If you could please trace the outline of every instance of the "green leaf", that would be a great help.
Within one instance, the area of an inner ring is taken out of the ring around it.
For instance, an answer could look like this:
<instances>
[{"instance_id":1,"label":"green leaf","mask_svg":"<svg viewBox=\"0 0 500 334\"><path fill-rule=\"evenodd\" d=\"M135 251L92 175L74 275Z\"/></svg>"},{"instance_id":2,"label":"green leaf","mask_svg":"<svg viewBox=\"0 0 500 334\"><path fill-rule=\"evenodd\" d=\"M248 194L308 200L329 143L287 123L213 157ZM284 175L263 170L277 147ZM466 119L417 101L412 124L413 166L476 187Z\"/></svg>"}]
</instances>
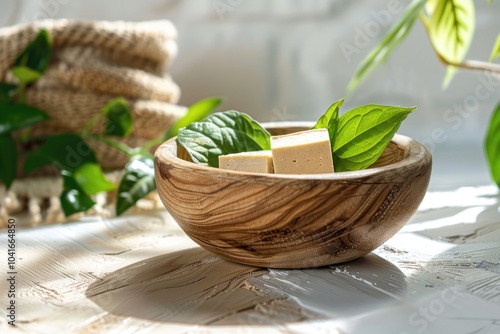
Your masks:
<instances>
[{"instance_id":1,"label":"green leaf","mask_svg":"<svg viewBox=\"0 0 500 334\"><path fill-rule=\"evenodd\" d=\"M385 37L368 55L363 61L357 70L354 76L348 84L347 91L350 92L362 81L370 74L373 69L386 60L397 45L405 39L416 21L420 12L423 8L427 0L414 0L409 6L404 13L399 21L393 26Z\"/></svg>"},{"instance_id":2,"label":"green leaf","mask_svg":"<svg viewBox=\"0 0 500 334\"><path fill-rule=\"evenodd\" d=\"M20 82L24 84L28 84L37 81L42 75L43 74L39 72L31 69L25 66L17 66L12 69L12 73L19 81Z\"/></svg>"},{"instance_id":3,"label":"green leaf","mask_svg":"<svg viewBox=\"0 0 500 334\"><path fill-rule=\"evenodd\" d=\"M73 177L85 192L86 194L91 195L106 191L110 191L115 189L115 185L110 181L106 178L100 166L96 163L85 163L78 167L73 173Z\"/></svg>"},{"instance_id":4,"label":"green leaf","mask_svg":"<svg viewBox=\"0 0 500 334\"><path fill-rule=\"evenodd\" d=\"M11 103L12 102L12 98L16 91L18 87L17 85L0 82L0 110L3 110L2 105Z\"/></svg>"},{"instance_id":5,"label":"green leaf","mask_svg":"<svg viewBox=\"0 0 500 334\"><path fill-rule=\"evenodd\" d=\"M270 133L249 116L243 113L236 111L225 111L227 112L216 113L207 117L202 121L192 123L186 127L179 130L177 142L185 148L194 162L205 164L214 167L218 167L218 156L233 153L266 150L270 149Z\"/></svg>"},{"instance_id":6,"label":"green leaf","mask_svg":"<svg viewBox=\"0 0 500 334\"><path fill-rule=\"evenodd\" d=\"M7 189L9 189L17 175L17 157L16 144L14 140L10 134L5 135L0 135L0 180L3 182Z\"/></svg>"},{"instance_id":7,"label":"green leaf","mask_svg":"<svg viewBox=\"0 0 500 334\"><path fill-rule=\"evenodd\" d=\"M324 128L328 130L330 139L330 142L333 147L335 141L338 125L339 114L339 110L343 103L345 99L342 99L333 103L328 109L325 114L320 117L317 122L312 129Z\"/></svg>"},{"instance_id":8,"label":"green leaf","mask_svg":"<svg viewBox=\"0 0 500 334\"><path fill-rule=\"evenodd\" d=\"M117 198L116 214L120 215L135 204L138 200L142 198L152 191L156 189L154 170L154 162L152 157L148 156L141 156L129 162L125 168L125 174L122 179L119 186Z\"/></svg>"},{"instance_id":9,"label":"green leaf","mask_svg":"<svg viewBox=\"0 0 500 334\"><path fill-rule=\"evenodd\" d=\"M460 63L464 59L473 37L475 22L475 15L474 4L472 0L439 0L435 8L430 17L429 36L434 48L439 55L449 62L454 63Z\"/></svg>"},{"instance_id":10,"label":"green leaf","mask_svg":"<svg viewBox=\"0 0 500 334\"><path fill-rule=\"evenodd\" d=\"M443 89L446 89L453 78L456 72L457 68L454 66L447 66L447 70L444 81L443 82L443 86L442 84Z\"/></svg>"},{"instance_id":11,"label":"green leaf","mask_svg":"<svg viewBox=\"0 0 500 334\"><path fill-rule=\"evenodd\" d=\"M60 196L60 202L65 216L69 216L76 213L85 211L89 209L95 205L95 203L88 194L85 193L85 192L74 178L72 173L68 171L62 171L63 183L63 190Z\"/></svg>"},{"instance_id":12,"label":"green leaf","mask_svg":"<svg viewBox=\"0 0 500 334\"><path fill-rule=\"evenodd\" d=\"M73 134L58 134L50 137L36 150L28 156L24 168L28 173L38 168L48 164L53 164L63 170L73 172L79 167L86 163L97 163L96 157L93 151L90 147L79 135Z\"/></svg>"},{"instance_id":13,"label":"green leaf","mask_svg":"<svg viewBox=\"0 0 500 334\"><path fill-rule=\"evenodd\" d=\"M104 133L107 135L110 135L122 137L126 137L130 135L133 129L133 125L132 114L128 105L126 101L122 98L117 98L105 105L102 111L106 117L106 121Z\"/></svg>"},{"instance_id":14,"label":"green leaf","mask_svg":"<svg viewBox=\"0 0 500 334\"><path fill-rule=\"evenodd\" d=\"M496 58L500 56L500 32L498 35L492 51L489 60L490 62L494 61Z\"/></svg>"},{"instance_id":15,"label":"green leaf","mask_svg":"<svg viewBox=\"0 0 500 334\"><path fill-rule=\"evenodd\" d=\"M23 51L15 60L15 67L25 67L39 73L43 74L48 66L50 61L52 44L49 33L46 29L42 28L36 37Z\"/></svg>"},{"instance_id":16,"label":"green leaf","mask_svg":"<svg viewBox=\"0 0 500 334\"><path fill-rule=\"evenodd\" d=\"M46 113L39 109L35 107L25 104L18 103L16 104L12 104L0 105L0 135L2 134L9 133L15 130L35 124L43 121L49 119L49 117Z\"/></svg>"},{"instance_id":17,"label":"green leaf","mask_svg":"<svg viewBox=\"0 0 500 334\"><path fill-rule=\"evenodd\" d=\"M207 98L196 103L190 106L185 115L179 119L176 123L171 126L165 134L163 138L164 141L169 139L177 135L179 130L180 129L187 126L191 123L200 121L211 114L222 102L222 98Z\"/></svg>"},{"instance_id":18,"label":"green leaf","mask_svg":"<svg viewBox=\"0 0 500 334\"><path fill-rule=\"evenodd\" d=\"M486 153L491 176L493 180L497 185L500 189L500 102L495 108L491 117L485 139L485 149Z\"/></svg>"},{"instance_id":19,"label":"green leaf","mask_svg":"<svg viewBox=\"0 0 500 334\"><path fill-rule=\"evenodd\" d=\"M334 164L335 170L339 172L365 169L375 162L383 152L407 115L416 109L415 107L407 108L390 106L374 105L364 105L356 108L346 113L340 117L337 133L337 137L334 144L333 151Z\"/></svg>"}]
</instances>

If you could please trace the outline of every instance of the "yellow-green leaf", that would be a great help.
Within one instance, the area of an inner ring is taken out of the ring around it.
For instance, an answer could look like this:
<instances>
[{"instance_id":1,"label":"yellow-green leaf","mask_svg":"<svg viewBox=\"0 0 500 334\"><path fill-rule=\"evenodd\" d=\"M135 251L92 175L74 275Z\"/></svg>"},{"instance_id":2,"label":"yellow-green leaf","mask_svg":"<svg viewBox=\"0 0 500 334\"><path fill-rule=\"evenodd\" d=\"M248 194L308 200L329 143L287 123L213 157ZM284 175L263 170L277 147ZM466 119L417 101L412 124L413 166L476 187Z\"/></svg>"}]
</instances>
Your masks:
<instances>
[{"instance_id":1,"label":"yellow-green leaf","mask_svg":"<svg viewBox=\"0 0 500 334\"><path fill-rule=\"evenodd\" d=\"M222 98L206 98L190 106L187 111L185 115L179 119L176 123L172 125L164 135L163 140L167 140L177 135L179 130L180 129L189 125L190 123L197 122L210 115L222 102Z\"/></svg>"},{"instance_id":2,"label":"yellow-green leaf","mask_svg":"<svg viewBox=\"0 0 500 334\"><path fill-rule=\"evenodd\" d=\"M85 163L80 166L73 172L73 176L75 180L81 187L86 194L91 195L96 194L100 192L109 191L115 189L115 185L109 180L105 176L99 164L95 163Z\"/></svg>"},{"instance_id":3,"label":"yellow-green leaf","mask_svg":"<svg viewBox=\"0 0 500 334\"><path fill-rule=\"evenodd\" d=\"M368 55L363 61L357 70L354 76L348 84L347 91L351 91L362 81L368 76L375 67L387 59L390 54L400 42L402 42L407 35L411 30L426 2L426 0L414 0L406 10L399 21L393 26L384 38Z\"/></svg>"},{"instance_id":4,"label":"yellow-green leaf","mask_svg":"<svg viewBox=\"0 0 500 334\"><path fill-rule=\"evenodd\" d=\"M434 10L431 15L430 20L429 33L432 44L437 53L447 61L453 63L460 63L464 58L467 52L473 37L475 24L475 15L474 4L472 0L439 0Z\"/></svg>"},{"instance_id":5,"label":"yellow-green leaf","mask_svg":"<svg viewBox=\"0 0 500 334\"><path fill-rule=\"evenodd\" d=\"M24 66L17 66L12 69L12 74L18 79L20 83L28 84L37 81L42 75L42 73Z\"/></svg>"},{"instance_id":6,"label":"yellow-green leaf","mask_svg":"<svg viewBox=\"0 0 500 334\"><path fill-rule=\"evenodd\" d=\"M494 46L489 59L490 62L494 60L498 57L500 56L500 32L498 35Z\"/></svg>"},{"instance_id":7,"label":"yellow-green leaf","mask_svg":"<svg viewBox=\"0 0 500 334\"><path fill-rule=\"evenodd\" d=\"M324 128L328 130L329 134L330 142L333 148L335 140L339 119L339 110L343 103L345 99L341 99L333 103L328 109L325 114L320 117L317 122L312 129L317 129Z\"/></svg>"},{"instance_id":8,"label":"yellow-green leaf","mask_svg":"<svg viewBox=\"0 0 500 334\"><path fill-rule=\"evenodd\" d=\"M486 153L491 176L494 182L500 187L500 102L495 108L491 117L486 135L484 144Z\"/></svg>"},{"instance_id":9,"label":"yellow-green leaf","mask_svg":"<svg viewBox=\"0 0 500 334\"><path fill-rule=\"evenodd\" d=\"M393 106L373 105L364 105L351 110L340 117L338 127L336 139L333 148L333 155L335 170L339 172L365 169L376 162L387 146L403 121L409 114L417 108L413 107L407 108Z\"/></svg>"}]
</instances>

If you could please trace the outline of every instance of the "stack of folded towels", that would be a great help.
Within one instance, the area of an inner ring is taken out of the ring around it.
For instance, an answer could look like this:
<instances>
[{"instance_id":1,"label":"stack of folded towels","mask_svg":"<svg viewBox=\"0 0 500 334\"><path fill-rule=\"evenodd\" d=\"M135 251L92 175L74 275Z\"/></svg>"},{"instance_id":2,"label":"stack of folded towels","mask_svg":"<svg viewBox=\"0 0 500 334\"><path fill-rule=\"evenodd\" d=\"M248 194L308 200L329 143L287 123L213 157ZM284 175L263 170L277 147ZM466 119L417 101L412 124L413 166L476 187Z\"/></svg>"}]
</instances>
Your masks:
<instances>
[{"instance_id":1,"label":"stack of folded towels","mask_svg":"<svg viewBox=\"0 0 500 334\"><path fill-rule=\"evenodd\" d=\"M137 147L149 140L158 137L186 111L185 107L177 105L180 95L180 89L170 77L167 70L177 53L176 30L170 21L129 22L94 22L63 20L49 20L0 29L0 82L16 82L10 71L17 57L37 35L42 27L47 29L52 39L52 55L50 64L41 79L27 89L27 103L43 109L52 118L35 126L31 135L40 135L75 132L81 131L87 122L100 112L107 103L121 96L128 102L133 114L134 128L130 136L120 140L132 147ZM46 168L38 172L38 179L27 178L16 181L8 192L0 183L0 228L4 219L17 212L29 212L31 224L64 220L57 200L63 184L59 178L54 176L54 168ZM123 153L102 143L94 141L92 145L101 164L105 170L121 170L129 159ZM94 214L112 215L109 204L112 199L102 199L94 208ZM103 132L103 121L90 131L98 134Z\"/></svg>"},{"instance_id":2,"label":"stack of folded towels","mask_svg":"<svg viewBox=\"0 0 500 334\"><path fill-rule=\"evenodd\" d=\"M0 29L0 81L13 81L10 71L16 58L22 51L36 36L42 27L46 28L52 37L53 47L51 62L46 72L36 84L28 89L28 103L38 107L48 113L52 119L37 126L34 135L81 131L88 120L101 111L102 107L114 98L123 97L129 102L134 115L134 129L130 137L123 141L132 146L138 146L150 139L157 137L185 112L185 108L177 105L180 95L180 89L167 73L168 68L177 53L176 30L170 21L130 22L92 22L61 20L49 20L27 25L22 25ZM122 168L127 160L122 153L101 143L92 143L103 168L110 169ZM102 131L102 124L94 128L95 132Z\"/></svg>"}]
</instances>

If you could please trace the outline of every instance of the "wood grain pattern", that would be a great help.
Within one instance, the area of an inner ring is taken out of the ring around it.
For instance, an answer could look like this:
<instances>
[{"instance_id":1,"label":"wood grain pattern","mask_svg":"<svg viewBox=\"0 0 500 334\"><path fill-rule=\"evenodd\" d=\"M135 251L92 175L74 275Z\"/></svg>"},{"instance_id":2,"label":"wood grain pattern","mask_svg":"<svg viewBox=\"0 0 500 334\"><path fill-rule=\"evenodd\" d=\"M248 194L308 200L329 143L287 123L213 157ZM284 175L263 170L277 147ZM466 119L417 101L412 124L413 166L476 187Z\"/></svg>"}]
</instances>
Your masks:
<instances>
[{"instance_id":1,"label":"wood grain pattern","mask_svg":"<svg viewBox=\"0 0 500 334\"><path fill-rule=\"evenodd\" d=\"M416 211L426 191L431 171L431 155L424 146L407 137L396 135L388 149L373 168L356 172L293 176L245 173L217 169L192 163L177 157L177 147L175 138L161 145L155 155L155 167L158 192L165 206L180 226L196 243L222 257L247 265L281 268L302 268L323 266L347 261L363 256L378 247L396 233ZM306 128L303 123L278 123L266 126L274 133L288 133Z\"/></svg>"},{"instance_id":2,"label":"wood grain pattern","mask_svg":"<svg viewBox=\"0 0 500 334\"><path fill-rule=\"evenodd\" d=\"M500 228L498 210L500 199L497 187L493 185L485 187L472 187L428 192L417 213L401 231L369 255L344 264L312 269L293 270L252 268L226 261L199 247L187 237L166 211L108 219L86 217L84 222L33 228L18 227L18 281L16 302L19 307L17 327L13 328L7 325L5 314L7 294L0 294L0 334L34 333L43 334L66 333L230 334L339 333L498 333L500 328ZM7 256L0 256L0 268L4 269L0 290L5 292ZM0 250L7 251L7 230L0 231Z\"/></svg>"}]
</instances>

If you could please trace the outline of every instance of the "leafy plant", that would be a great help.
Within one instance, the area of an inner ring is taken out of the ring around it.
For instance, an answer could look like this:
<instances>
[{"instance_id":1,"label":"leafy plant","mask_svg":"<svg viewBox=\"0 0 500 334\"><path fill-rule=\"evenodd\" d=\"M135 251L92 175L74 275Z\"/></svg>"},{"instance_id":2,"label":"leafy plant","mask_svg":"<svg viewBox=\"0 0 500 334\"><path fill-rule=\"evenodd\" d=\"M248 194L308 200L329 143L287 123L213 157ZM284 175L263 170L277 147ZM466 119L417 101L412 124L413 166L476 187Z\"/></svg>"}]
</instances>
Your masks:
<instances>
[{"instance_id":1,"label":"leafy plant","mask_svg":"<svg viewBox=\"0 0 500 334\"><path fill-rule=\"evenodd\" d=\"M473 0L414 0L408 7L398 22L396 22L385 37L368 55L362 62L348 85L348 91L354 90L362 80L366 79L373 69L389 57L399 43L405 39L418 17L425 28L433 48L439 60L448 68L444 83L445 88L449 83L457 69L466 69L477 70L500 74L500 65L492 63L500 54L500 32L497 37L489 57L489 61L464 60L473 38L475 27L475 9ZM497 105L491 118L490 125L485 137L485 149L487 154L491 175L496 184L500 187L500 150L498 146L500 142L500 130L499 125L500 109Z\"/></svg>"},{"instance_id":2,"label":"leafy plant","mask_svg":"<svg viewBox=\"0 0 500 334\"><path fill-rule=\"evenodd\" d=\"M358 107L347 112L339 118L339 109L345 100L341 99L330 106L314 125L313 129L324 128L328 129L332 150L332 154L336 171L340 172L364 169L373 164L381 155L408 114L415 110L415 107L408 108L377 105L367 105ZM218 168L218 159L219 155L270 149L270 135L261 125L246 114L232 110L209 116L199 122L195 122L180 130L177 141L188 153L194 162Z\"/></svg>"},{"instance_id":3,"label":"leafy plant","mask_svg":"<svg viewBox=\"0 0 500 334\"><path fill-rule=\"evenodd\" d=\"M186 127L181 129L177 140L187 151L194 162L206 164L213 167L218 167L218 156L233 153L263 150L270 149L270 134L259 124L248 115L235 111L225 111L227 112L214 114L205 118L201 121L192 123Z\"/></svg>"},{"instance_id":4,"label":"leafy plant","mask_svg":"<svg viewBox=\"0 0 500 334\"><path fill-rule=\"evenodd\" d=\"M66 216L85 211L96 205L92 197L97 193L114 190L116 185L107 179L94 152L88 142L92 140L100 141L126 154L131 161L125 166L125 171L118 187L116 214L120 215L149 193L156 189L154 178L153 157L149 151L152 147L177 134L179 128L203 118L213 111L222 101L217 98L210 98L199 102L190 107L185 116L181 118L159 138L149 141L143 147L132 148L116 140L130 135L133 130L133 116L127 103L122 97L111 101L103 107L102 112L90 120L79 133L70 133L56 134L39 138L31 138L30 133L32 126L48 120L49 116L43 111L26 103L26 89L42 77L50 62L51 50L51 39L47 31L43 28L37 36L16 59L12 72L18 83L0 83L0 179L9 189L17 175L18 146L41 140L41 145L33 151L19 152L28 155L23 169L27 173L47 165L53 165L60 169L63 182L63 190L60 196L61 206ZM90 133L92 127L100 121L105 121L104 131L102 135Z\"/></svg>"}]
</instances>

